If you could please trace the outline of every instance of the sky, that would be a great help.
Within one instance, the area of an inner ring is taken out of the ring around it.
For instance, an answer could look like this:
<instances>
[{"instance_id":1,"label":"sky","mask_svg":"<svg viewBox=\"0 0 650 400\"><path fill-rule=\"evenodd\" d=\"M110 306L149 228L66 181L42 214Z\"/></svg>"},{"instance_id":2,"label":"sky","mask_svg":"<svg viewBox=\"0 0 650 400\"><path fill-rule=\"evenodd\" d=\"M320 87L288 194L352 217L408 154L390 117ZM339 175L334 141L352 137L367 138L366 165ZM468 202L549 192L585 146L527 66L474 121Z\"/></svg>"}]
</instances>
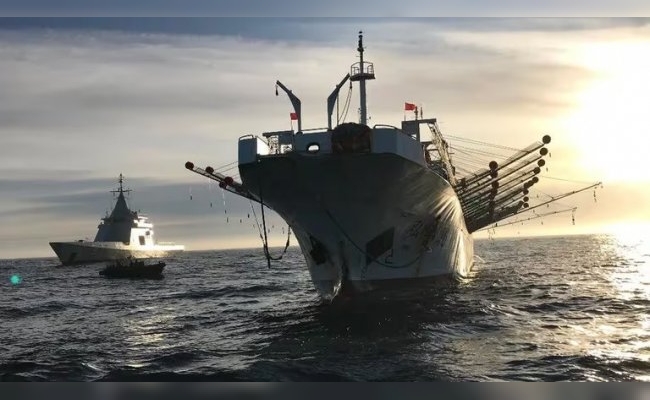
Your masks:
<instances>
[{"instance_id":1,"label":"sky","mask_svg":"<svg viewBox=\"0 0 650 400\"><path fill-rule=\"evenodd\" d=\"M3 0L0 4L0 10L4 16L206 16L233 17L353 17L513 17L565 17L572 16L595 17L647 16L650 6L645 0L575 0L568 2L561 0L548 0L541 2L524 2L517 0L458 0L451 2L443 0L411 0L405 3L388 0L330 0L326 2L316 2L300 0L240 0L236 1L214 0L141 0L137 2L126 0L61 0L54 2L47 0Z\"/></svg>"},{"instance_id":2,"label":"sky","mask_svg":"<svg viewBox=\"0 0 650 400\"><path fill-rule=\"evenodd\" d=\"M152 219L158 240L185 244L188 250L262 246L249 203L221 190L184 168L185 161L216 167L236 162L238 137L290 128L288 99L274 96L277 78L302 98L304 127L326 127L326 98L356 60L357 31L364 30L365 57L374 63L377 79L367 84L370 122L398 125L404 117L404 101L419 103L428 117L436 117L453 146L456 136L520 149L548 134L552 136L548 169L541 174L540 193L556 195L602 180L604 187L562 200L556 209L577 207L574 226L568 213L497 229L494 236L579 234L641 228L650 221L650 176L645 163L650 143L646 119L650 82L650 20L642 18L458 18L319 18L286 16L251 19L252 14L266 10L234 7L220 13L242 17L188 18L41 18L50 2L2 2L4 15L24 15L28 18L0 18L0 258L54 256L47 242L94 238L100 218L112 207L112 194L121 172L132 191L128 203ZM62 2L61 15L119 14L127 2L113 2L114 9L80 9L79 2ZM270 245L284 245L283 221L272 214ZM162 15L176 12L171 1L158 9ZM188 3L188 15L199 9L200 1ZM626 10L641 3L621 2L620 13ZM348 121L356 120L356 112L349 113ZM599 15L596 1L591 14ZM532 12L553 14L552 9ZM27 10L25 4L41 5ZM451 9L441 13L460 14Z\"/></svg>"}]
</instances>

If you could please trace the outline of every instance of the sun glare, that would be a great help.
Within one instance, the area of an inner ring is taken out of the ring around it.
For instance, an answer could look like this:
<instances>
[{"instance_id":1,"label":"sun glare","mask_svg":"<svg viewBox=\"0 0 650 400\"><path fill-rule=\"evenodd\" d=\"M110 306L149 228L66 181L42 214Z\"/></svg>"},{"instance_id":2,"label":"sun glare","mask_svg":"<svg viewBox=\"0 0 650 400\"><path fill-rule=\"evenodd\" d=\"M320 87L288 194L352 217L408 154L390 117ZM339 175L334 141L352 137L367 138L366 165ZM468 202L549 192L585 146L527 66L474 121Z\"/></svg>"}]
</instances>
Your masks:
<instances>
[{"instance_id":1,"label":"sun glare","mask_svg":"<svg viewBox=\"0 0 650 400\"><path fill-rule=\"evenodd\" d=\"M578 94L575 100L576 107L566 120L566 126L570 136L576 141L575 145L579 152L580 167L605 181L634 182L649 182L650 176L645 163L650 142L649 114L650 92L650 40L605 42L581 45L577 51L577 62L595 74L594 82Z\"/></svg>"},{"instance_id":2,"label":"sun glare","mask_svg":"<svg viewBox=\"0 0 650 400\"><path fill-rule=\"evenodd\" d=\"M623 222L607 226L603 230L604 233L614 236L619 242L626 244L633 244L640 241L647 242L645 246L650 245L650 221L641 221L637 222ZM650 247L646 255L650 258Z\"/></svg>"}]
</instances>

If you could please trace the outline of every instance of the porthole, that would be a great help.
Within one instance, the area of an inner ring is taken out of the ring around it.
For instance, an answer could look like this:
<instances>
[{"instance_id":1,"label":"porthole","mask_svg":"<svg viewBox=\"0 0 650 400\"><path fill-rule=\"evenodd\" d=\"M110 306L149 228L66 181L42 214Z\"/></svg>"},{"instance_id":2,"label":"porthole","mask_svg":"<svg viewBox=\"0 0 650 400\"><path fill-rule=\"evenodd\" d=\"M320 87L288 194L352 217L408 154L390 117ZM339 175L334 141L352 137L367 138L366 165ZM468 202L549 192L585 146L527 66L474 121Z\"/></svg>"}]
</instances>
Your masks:
<instances>
[{"instance_id":1,"label":"porthole","mask_svg":"<svg viewBox=\"0 0 650 400\"><path fill-rule=\"evenodd\" d=\"M320 148L320 145L317 143L310 143L307 147L307 152L311 154L315 154L319 152Z\"/></svg>"}]
</instances>

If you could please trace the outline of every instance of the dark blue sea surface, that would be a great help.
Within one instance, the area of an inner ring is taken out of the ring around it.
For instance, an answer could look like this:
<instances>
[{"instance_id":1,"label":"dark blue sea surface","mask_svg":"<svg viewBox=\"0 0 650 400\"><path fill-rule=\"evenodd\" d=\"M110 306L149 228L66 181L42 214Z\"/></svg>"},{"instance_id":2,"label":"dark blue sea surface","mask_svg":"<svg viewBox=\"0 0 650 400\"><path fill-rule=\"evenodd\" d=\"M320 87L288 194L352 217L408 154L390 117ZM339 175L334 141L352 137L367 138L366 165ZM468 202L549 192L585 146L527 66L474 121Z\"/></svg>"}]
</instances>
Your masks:
<instances>
[{"instance_id":1,"label":"dark blue sea surface","mask_svg":"<svg viewBox=\"0 0 650 400\"><path fill-rule=\"evenodd\" d=\"M168 261L163 280L111 280L97 275L103 264L81 267L59 267L56 258L0 260L0 380L90 381L95 380L122 381L415 381L445 380L606 381L650 380L650 245L646 238L604 235L484 240L476 242L477 263L470 277L460 283L423 289L412 295L323 305L312 285L300 250L292 247L284 258L268 267L260 249L199 252L188 252Z\"/></svg>"}]
</instances>

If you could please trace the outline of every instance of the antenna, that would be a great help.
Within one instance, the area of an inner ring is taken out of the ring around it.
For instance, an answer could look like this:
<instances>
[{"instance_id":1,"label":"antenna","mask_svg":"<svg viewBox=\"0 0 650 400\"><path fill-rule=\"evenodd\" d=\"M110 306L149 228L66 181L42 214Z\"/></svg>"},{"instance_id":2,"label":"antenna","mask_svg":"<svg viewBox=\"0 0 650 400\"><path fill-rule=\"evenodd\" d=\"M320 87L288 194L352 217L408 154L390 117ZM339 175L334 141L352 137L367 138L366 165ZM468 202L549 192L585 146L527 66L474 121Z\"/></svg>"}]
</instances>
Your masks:
<instances>
[{"instance_id":1,"label":"antenna","mask_svg":"<svg viewBox=\"0 0 650 400\"><path fill-rule=\"evenodd\" d=\"M373 63L368 62L364 62L363 54L364 50L363 45L363 35L362 31L359 31L359 37L357 50L359 53L360 61L351 66L350 81L358 81L360 85L360 123L366 125L367 123L366 87L365 81L375 79Z\"/></svg>"},{"instance_id":2,"label":"antenna","mask_svg":"<svg viewBox=\"0 0 650 400\"><path fill-rule=\"evenodd\" d=\"M123 183L124 177L122 173L120 173L118 180L119 185L119 189L117 190L112 190L111 193L117 193L120 195L122 195L124 193L128 193L132 191L129 189L123 189Z\"/></svg>"}]
</instances>

